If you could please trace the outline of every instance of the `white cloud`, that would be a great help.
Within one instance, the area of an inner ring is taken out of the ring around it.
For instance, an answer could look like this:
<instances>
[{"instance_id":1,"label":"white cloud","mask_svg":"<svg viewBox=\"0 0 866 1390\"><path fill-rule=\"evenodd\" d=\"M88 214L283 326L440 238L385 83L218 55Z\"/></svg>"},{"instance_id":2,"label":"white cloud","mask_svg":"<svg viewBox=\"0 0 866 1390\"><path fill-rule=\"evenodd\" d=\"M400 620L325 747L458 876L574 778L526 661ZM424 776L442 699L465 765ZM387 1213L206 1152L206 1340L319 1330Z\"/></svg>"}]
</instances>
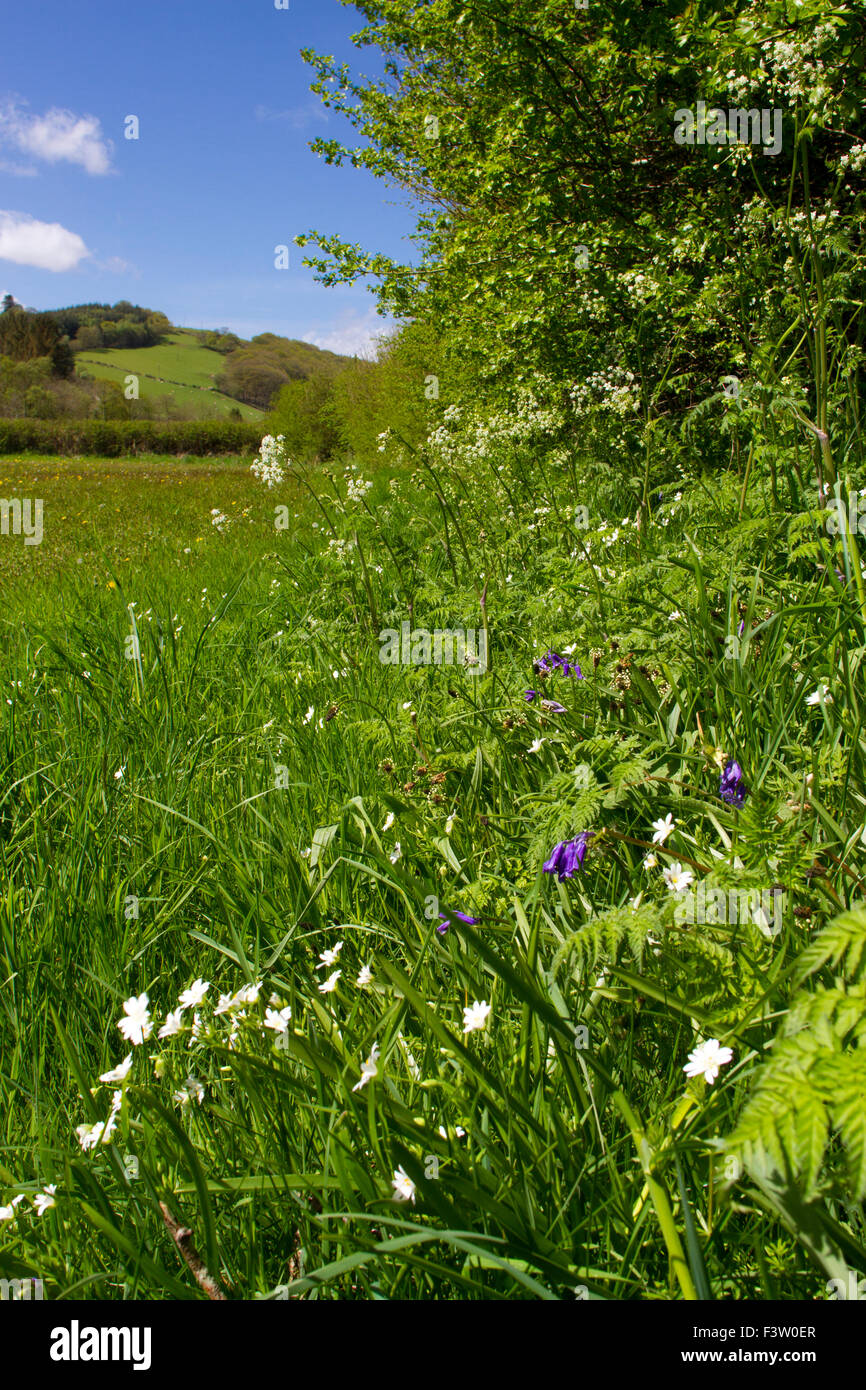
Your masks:
<instances>
[{"instance_id":1,"label":"white cloud","mask_svg":"<svg viewBox=\"0 0 866 1390\"><path fill-rule=\"evenodd\" d=\"M0 258L14 263L57 272L67 271L74 268L90 254L82 238L57 223L40 222L27 214L0 210Z\"/></svg>"},{"instance_id":2,"label":"white cloud","mask_svg":"<svg viewBox=\"0 0 866 1390\"><path fill-rule=\"evenodd\" d=\"M380 317L373 309L362 315L355 311L347 311L340 322L328 329L310 328L301 335L303 340L321 348L340 354L374 358L376 353L376 340L394 330L394 325Z\"/></svg>"},{"instance_id":3,"label":"white cloud","mask_svg":"<svg viewBox=\"0 0 866 1390\"><path fill-rule=\"evenodd\" d=\"M287 123L292 129L304 129L317 122L327 124L329 119L327 110L318 102L311 102L304 105L283 109L274 109L261 104L257 105L254 112L256 120L262 122L270 121Z\"/></svg>"},{"instance_id":4,"label":"white cloud","mask_svg":"<svg viewBox=\"0 0 866 1390\"><path fill-rule=\"evenodd\" d=\"M79 165L92 175L103 175L110 171L111 142L104 139L98 118L90 115L78 116L68 110L53 108L40 116L26 112L13 102L8 102L0 111L0 141L11 144L31 156L52 164L63 161Z\"/></svg>"}]
</instances>

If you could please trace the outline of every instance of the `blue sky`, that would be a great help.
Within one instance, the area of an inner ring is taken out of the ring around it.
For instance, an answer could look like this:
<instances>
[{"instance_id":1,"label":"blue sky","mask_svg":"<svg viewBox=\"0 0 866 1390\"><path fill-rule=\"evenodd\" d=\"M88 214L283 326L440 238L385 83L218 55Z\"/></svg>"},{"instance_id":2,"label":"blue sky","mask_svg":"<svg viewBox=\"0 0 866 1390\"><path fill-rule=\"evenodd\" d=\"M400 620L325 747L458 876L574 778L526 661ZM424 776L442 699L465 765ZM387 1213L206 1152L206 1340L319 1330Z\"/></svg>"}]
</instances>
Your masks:
<instances>
[{"instance_id":1,"label":"blue sky","mask_svg":"<svg viewBox=\"0 0 866 1390\"><path fill-rule=\"evenodd\" d=\"M0 64L0 292L11 290L22 303L42 310L81 302L130 300L164 312L179 326L230 328L245 338L268 330L345 352L363 351L383 328L372 297L362 286L325 289L301 263L303 252L292 245L290 270L274 269L274 248L313 228L401 258L411 258L414 218L403 193L360 171L326 165L307 146L319 134L352 141L349 123L326 111L308 88L314 72L298 56L304 46L351 62L354 73L378 73L382 61L377 49L355 50L349 36L364 26L361 14L335 0L289 0L289 10L277 10L270 0L42 0L38 4L5 6ZM124 139L124 120L130 114L140 118L140 139Z\"/></svg>"}]
</instances>

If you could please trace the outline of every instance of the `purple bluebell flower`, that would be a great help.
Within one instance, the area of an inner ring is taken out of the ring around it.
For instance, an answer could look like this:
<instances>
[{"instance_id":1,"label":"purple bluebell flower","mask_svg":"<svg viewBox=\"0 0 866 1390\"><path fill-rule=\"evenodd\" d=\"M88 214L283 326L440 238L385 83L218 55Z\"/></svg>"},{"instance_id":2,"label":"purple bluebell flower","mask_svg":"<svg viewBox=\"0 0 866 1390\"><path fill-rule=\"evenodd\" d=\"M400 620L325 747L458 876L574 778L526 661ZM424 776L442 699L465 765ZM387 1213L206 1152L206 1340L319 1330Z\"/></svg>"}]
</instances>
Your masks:
<instances>
[{"instance_id":1,"label":"purple bluebell flower","mask_svg":"<svg viewBox=\"0 0 866 1390\"><path fill-rule=\"evenodd\" d=\"M438 933L444 935L451 925L452 918L456 918L470 925L477 925L481 921L459 911L453 911L447 914L443 912L439 914L441 920L436 929Z\"/></svg>"},{"instance_id":2,"label":"purple bluebell flower","mask_svg":"<svg viewBox=\"0 0 866 1390\"><path fill-rule=\"evenodd\" d=\"M537 694L536 690L531 689L527 689L524 694L524 697L527 702L530 703L536 698Z\"/></svg>"},{"instance_id":3,"label":"purple bluebell flower","mask_svg":"<svg viewBox=\"0 0 866 1390\"><path fill-rule=\"evenodd\" d=\"M533 664L533 668L537 674L548 675L557 669L562 671L564 676L574 675L579 679L583 678L579 665L570 662L564 657L558 654L552 649L548 649L544 656L535 660Z\"/></svg>"},{"instance_id":4,"label":"purple bluebell flower","mask_svg":"<svg viewBox=\"0 0 866 1390\"><path fill-rule=\"evenodd\" d=\"M585 859L588 841L591 837L589 832L584 831L571 840L560 842L555 846L548 861L543 864L543 871L547 873L556 873L560 881L572 877L576 869L581 868Z\"/></svg>"},{"instance_id":5,"label":"purple bluebell flower","mask_svg":"<svg viewBox=\"0 0 866 1390\"><path fill-rule=\"evenodd\" d=\"M743 774L741 766L735 760L729 759L720 777L719 795L721 799L738 809L743 806L747 790L743 782Z\"/></svg>"},{"instance_id":6,"label":"purple bluebell flower","mask_svg":"<svg viewBox=\"0 0 866 1390\"><path fill-rule=\"evenodd\" d=\"M557 701L546 699L541 701L541 707L544 711L554 713L565 713L566 711L565 707Z\"/></svg>"}]
</instances>

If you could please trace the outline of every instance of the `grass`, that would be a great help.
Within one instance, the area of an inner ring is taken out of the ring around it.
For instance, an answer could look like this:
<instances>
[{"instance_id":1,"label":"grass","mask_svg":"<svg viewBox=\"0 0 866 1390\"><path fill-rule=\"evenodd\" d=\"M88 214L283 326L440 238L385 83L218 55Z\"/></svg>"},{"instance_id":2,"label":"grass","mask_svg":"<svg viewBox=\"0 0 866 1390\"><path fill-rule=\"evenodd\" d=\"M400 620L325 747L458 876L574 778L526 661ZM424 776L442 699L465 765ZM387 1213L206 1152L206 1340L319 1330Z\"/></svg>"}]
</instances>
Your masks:
<instances>
[{"instance_id":1,"label":"grass","mask_svg":"<svg viewBox=\"0 0 866 1390\"><path fill-rule=\"evenodd\" d=\"M838 583L814 495L775 511L761 479L725 475L684 487L636 526L620 483L541 466L538 448L508 446L468 468L388 452L364 500L351 501L344 478L296 469L270 494L237 464L166 466L159 461L3 462L4 494L46 493L45 544L23 557L20 538L0 537L0 564L14 599L3 624L0 957L0 1204L23 1198L0 1228L0 1272L40 1276L50 1297L203 1299L206 1270L232 1298L656 1299L825 1298L828 1279L865 1266L857 1137L827 1079L854 1065L863 933L861 832L866 806L860 688L864 630L853 587ZM785 886L784 922L776 935L751 920L683 925L661 871L676 861L718 888ZM812 1026L811 1130L778 1099L765 1118L760 1086L779 1083L766 1059L790 1012L824 1006L831 992L843 1027ZM416 628L486 628L489 669L382 664L379 631L407 620ZM734 1054L713 1085L684 1076L685 1060L701 1039L716 1038ZM555 842L592 831L584 868L563 882L541 870ZM139 1046L120 1037L125 1002L146 993L155 1027ZM750 789L741 810L719 799L719 767L735 756ZM162 1207L193 1230L200 1276L179 1262ZM209 984L174 1036L156 1036L185 988ZM572 648L582 676L533 672L546 648ZM75 1132L108 1120L115 1090L121 1106L102 1144ZM464 1033L464 1010L478 1000L491 1006L483 1028ZM593 496L589 529L574 530L574 496ZM133 1065L123 1081L98 1081L129 1052ZM39 1217L32 1199L49 1183L56 1202ZM653 846L653 823L671 814L675 828ZM778 1142L789 1157L788 1186L779 1181ZM232 518L222 534L210 524L212 506ZM834 703L806 703L820 683ZM375 1076L360 1085L375 1044Z\"/></svg>"},{"instance_id":2,"label":"grass","mask_svg":"<svg viewBox=\"0 0 866 1390\"><path fill-rule=\"evenodd\" d=\"M98 379L112 380L123 386L125 377L131 373L139 376L139 389L142 399L172 395L179 404L207 405L225 414L237 407L246 421L263 418L263 412L214 390L214 378L225 368L223 355L199 344L192 332L180 329L168 334L165 342L152 347L107 349L78 354L76 360L78 367Z\"/></svg>"}]
</instances>

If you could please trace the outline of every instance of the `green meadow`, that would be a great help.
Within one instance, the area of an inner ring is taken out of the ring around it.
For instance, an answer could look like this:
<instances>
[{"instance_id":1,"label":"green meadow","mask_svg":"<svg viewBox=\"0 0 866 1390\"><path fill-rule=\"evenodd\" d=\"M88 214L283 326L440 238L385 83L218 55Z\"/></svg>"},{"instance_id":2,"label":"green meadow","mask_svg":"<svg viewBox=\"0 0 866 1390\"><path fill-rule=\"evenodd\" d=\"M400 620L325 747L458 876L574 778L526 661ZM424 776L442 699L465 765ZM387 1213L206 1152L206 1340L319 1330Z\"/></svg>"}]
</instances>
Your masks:
<instances>
[{"instance_id":1,"label":"green meadow","mask_svg":"<svg viewBox=\"0 0 866 1390\"><path fill-rule=\"evenodd\" d=\"M503 0L495 6L394 0L356 5L390 74L387 87L305 49L318 91L360 138L312 142L328 164L367 168L420 206L410 265L320 231L296 238L324 286L366 281L397 325L376 354L282 386L255 459L2 457L0 476L0 1277L42 1279L49 1300L856 1301L866 1288L866 469L863 422L866 243L866 18L848 3L576 6L569 0ZM171 347L146 357L172 376Z\"/></svg>"}]
</instances>

